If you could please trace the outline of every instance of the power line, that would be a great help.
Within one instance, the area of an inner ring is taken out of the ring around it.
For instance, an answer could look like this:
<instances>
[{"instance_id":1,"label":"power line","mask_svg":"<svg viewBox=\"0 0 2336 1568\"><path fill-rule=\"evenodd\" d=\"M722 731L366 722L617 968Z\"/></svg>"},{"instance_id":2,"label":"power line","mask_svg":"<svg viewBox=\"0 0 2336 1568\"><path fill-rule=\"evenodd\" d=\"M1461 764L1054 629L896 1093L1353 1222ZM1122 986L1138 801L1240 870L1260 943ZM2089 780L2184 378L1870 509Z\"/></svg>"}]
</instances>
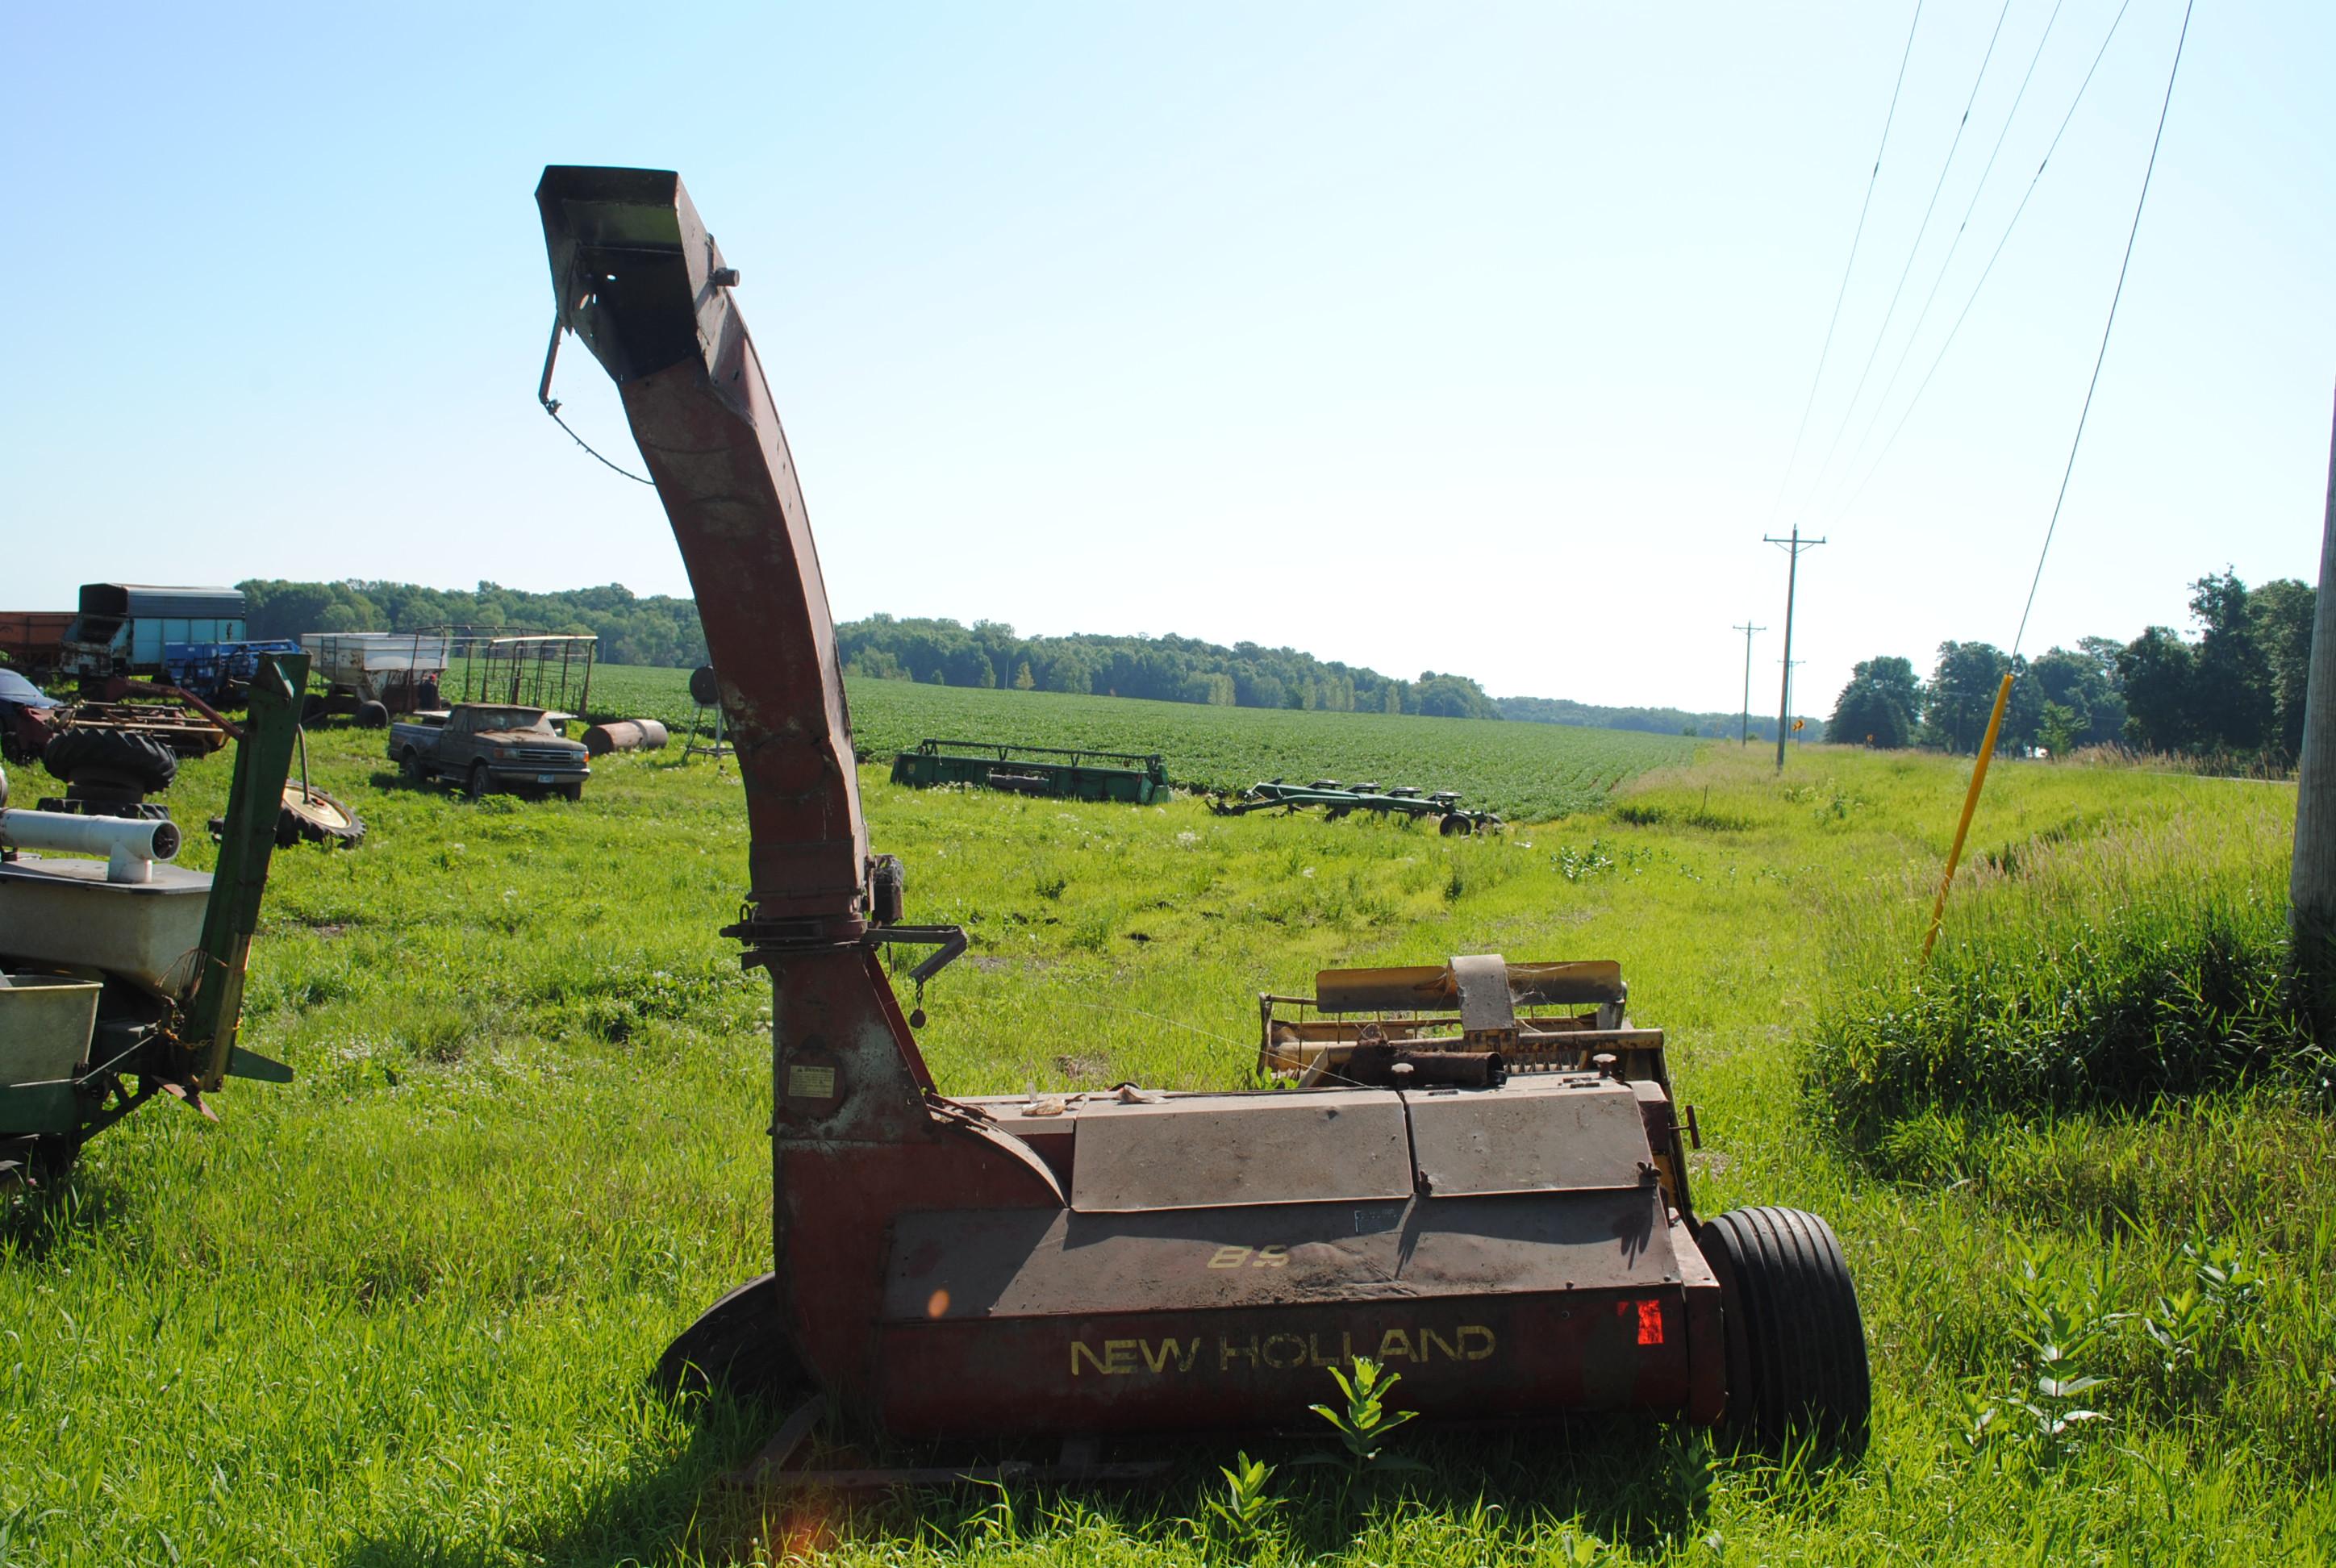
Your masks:
<instances>
[{"instance_id":1,"label":"power line","mask_svg":"<svg viewBox=\"0 0 2336 1568\"><path fill-rule=\"evenodd\" d=\"M2195 0L2185 0L2185 16L2169 72L2156 132L2097 357L2031 585L2011 649L2011 657L2016 661L2065 499L2090 408L2096 392L2133 253L2166 124Z\"/></svg>"},{"instance_id":2,"label":"power line","mask_svg":"<svg viewBox=\"0 0 2336 1568\"><path fill-rule=\"evenodd\" d=\"M1886 335L1952 167L2012 1L2004 0L1936 182L1873 344L1849 399L1845 401L1840 424L1810 486L1809 494L1800 511L1804 518L1823 485Z\"/></svg>"},{"instance_id":3,"label":"power line","mask_svg":"<svg viewBox=\"0 0 2336 1568\"><path fill-rule=\"evenodd\" d=\"M1850 281L1883 158L1884 154L1924 0L1916 1L1893 93L1844 273L1785 474L1768 521L1772 527L1790 484Z\"/></svg>"},{"instance_id":4,"label":"power line","mask_svg":"<svg viewBox=\"0 0 2336 1568\"><path fill-rule=\"evenodd\" d=\"M1936 299L1991 175L2064 5L2065 0L2056 0L2011 104L1923 303L1907 336L1847 465L1854 472L1881 418Z\"/></svg>"},{"instance_id":5,"label":"power line","mask_svg":"<svg viewBox=\"0 0 2336 1568\"><path fill-rule=\"evenodd\" d=\"M2004 249L2078 109L2132 1L2124 0L2079 88L1972 290L1912 398L1866 473L1835 516L1835 521L1845 516L1879 471L1946 356Z\"/></svg>"}]
</instances>

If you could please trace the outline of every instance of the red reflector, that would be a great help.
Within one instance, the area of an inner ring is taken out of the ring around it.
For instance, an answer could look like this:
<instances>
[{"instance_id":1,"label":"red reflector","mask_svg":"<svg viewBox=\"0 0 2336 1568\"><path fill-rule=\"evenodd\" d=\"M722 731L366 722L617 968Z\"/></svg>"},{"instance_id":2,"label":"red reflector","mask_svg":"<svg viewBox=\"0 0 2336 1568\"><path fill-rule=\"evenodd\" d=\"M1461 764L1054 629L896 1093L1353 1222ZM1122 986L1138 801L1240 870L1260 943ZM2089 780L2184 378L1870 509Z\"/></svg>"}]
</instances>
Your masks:
<instances>
[{"instance_id":1,"label":"red reflector","mask_svg":"<svg viewBox=\"0 0 2336 1568\"><path fill-rule=\"evenodd\" d=\"M1663 1343L1664 1339L1660 1300L1649 1300L1636 1302L1638 1324L1637 1342L1641 1345L1656 1345Z\"/></svg>"}]
</instances>

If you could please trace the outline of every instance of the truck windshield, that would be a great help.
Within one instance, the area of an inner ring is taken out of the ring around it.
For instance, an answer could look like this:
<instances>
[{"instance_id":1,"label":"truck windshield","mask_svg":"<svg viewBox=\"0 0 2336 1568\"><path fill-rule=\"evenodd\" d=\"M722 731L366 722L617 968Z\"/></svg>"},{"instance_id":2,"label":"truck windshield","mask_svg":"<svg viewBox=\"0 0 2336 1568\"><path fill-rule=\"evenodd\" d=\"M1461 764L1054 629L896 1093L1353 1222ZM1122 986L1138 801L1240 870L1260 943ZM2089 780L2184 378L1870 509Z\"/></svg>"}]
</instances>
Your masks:
<instances>
[{"instance_id":1,"label":"truck windshield","mask_svg":"<svg viewBox=\"0 0 2336 1568\"><path fill-rule=\"evenodd\" d=\"M480 707L472 710L471 726L475 733L545 728L546 710L525 707Z\"/></svg>"}]
</instances>

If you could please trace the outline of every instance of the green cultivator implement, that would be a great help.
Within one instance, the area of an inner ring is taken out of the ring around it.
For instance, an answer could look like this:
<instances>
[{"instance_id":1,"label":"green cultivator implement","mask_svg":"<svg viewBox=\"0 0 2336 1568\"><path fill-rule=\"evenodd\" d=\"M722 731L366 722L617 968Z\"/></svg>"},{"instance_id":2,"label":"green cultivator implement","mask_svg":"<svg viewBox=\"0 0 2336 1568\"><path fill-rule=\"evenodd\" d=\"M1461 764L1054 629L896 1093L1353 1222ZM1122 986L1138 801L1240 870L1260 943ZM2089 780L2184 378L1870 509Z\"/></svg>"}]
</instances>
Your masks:
<instances>
[{"instance_id":1,"label":"green cultivator implement","mask_svg":"<svg viewBox=\"0 0 2336 1568\"><path fill-rule=\"evenodd\" d=\"M1145 804L1168 798L1171 788L1162 755L926 739L914 750L896 754L891 774L892 782L920 787L955 784L1039 796Z\"/></svg>"},{"instance_id":2,"label":"green cultivator implement","mask_svg":"<svg viewBox=\"0 0 2336 1568\"><path fill-rule=\"evenodd\" d=\"M1320 807L1329 820L1337 820L1359 811L1413 819L1436 818L1439 833L1446 835L1467 834L1501 826L1502 819L1494 813L1463 809L1459 794L1446 791L1426 794L1414 787L1382 789L1374 782L1342 787L1337 780L1319 780L1301 788L1277 780L1258 784L1236 798L1212 800L1211 808L1220 815L1239 815L1274 809L1289 813Z\"/></svg>"}]
</instances>

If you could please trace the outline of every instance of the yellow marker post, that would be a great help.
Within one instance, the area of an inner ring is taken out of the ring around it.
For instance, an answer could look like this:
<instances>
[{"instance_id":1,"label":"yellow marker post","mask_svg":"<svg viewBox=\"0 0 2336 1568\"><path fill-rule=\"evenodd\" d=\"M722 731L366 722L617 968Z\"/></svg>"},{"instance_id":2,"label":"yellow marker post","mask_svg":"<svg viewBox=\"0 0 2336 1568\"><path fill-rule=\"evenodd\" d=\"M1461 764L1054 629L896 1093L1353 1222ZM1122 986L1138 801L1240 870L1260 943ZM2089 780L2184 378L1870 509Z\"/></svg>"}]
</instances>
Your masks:
<instances>
[{"instance_id":1,"label":"yellow marker post","mask_svg":"<svg viewBox=\"0 0 2336 1568\"><path fill-rule=\"evenodd\" d=\"M1944 905L1963 850L1978 801L1996 745L2014 677L2009 672L2003 676L1976 763L1922 945L1922 962L1928 963L1942 919Z\"/></svg>"}]
</instances>

